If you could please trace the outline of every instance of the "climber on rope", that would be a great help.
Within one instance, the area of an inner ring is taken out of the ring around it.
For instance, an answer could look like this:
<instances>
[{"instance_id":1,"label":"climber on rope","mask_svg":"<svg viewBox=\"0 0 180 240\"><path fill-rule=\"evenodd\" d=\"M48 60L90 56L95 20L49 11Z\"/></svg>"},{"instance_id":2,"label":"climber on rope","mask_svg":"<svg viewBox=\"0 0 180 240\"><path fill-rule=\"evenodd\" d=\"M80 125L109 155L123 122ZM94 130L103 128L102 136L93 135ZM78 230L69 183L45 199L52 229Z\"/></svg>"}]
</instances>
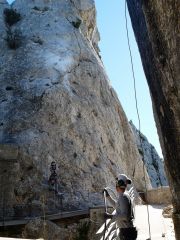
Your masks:
<instances>
[{"instance_id":1,"label":"climber on rope","mask_svg":"<svg viewBox=\"0 0 180 240\"><path fill-rule=\"evenodd\" d=\"M134 215L133 210L133 208L129 194L125 191L128 184L131 184L131 180L124 174L120 174L116 180L116 190L118 194L118 198L117 200L113 199L111 195L108 192L106 188L103 191L105 194L110 203L116 211L115 214L110 214L106 212L105 217L106 219L110 218L114 220L116 220L117 225L120 231L119 236L121 240L135 240L137 237L137 231L133 224Z\"/></svg>"},{"instance_id":2,"label":"climber on rope","mask_svg":"<svg viewBox=\"0 0 180 240\"><path fill-rule=\"evenodd\" d=\"M58 179L56 171L56 164L53 160L53 162L51 162L50 170L51 174L48 181L50 189L51 190L55 191L56 195L58 192Z\"/></svg>"}]
</instances>

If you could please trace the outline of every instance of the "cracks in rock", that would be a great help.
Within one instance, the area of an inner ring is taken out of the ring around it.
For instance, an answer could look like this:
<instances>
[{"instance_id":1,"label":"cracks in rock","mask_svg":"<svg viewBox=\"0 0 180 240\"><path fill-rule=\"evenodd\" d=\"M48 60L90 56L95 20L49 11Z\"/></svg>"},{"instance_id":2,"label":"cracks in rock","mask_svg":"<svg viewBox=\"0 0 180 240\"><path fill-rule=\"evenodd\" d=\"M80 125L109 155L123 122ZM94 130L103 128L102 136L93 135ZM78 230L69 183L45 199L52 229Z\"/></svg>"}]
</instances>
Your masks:
<instances>
[{"instance_id":1,"label":"cracks in rock","mask_svg":"<svg viewBox=\"0 0 180 240\"><path fill-rule=\"evenodd\" d=\"M79 12L79 10L74 1L72 0L70 0L70 3L73 4L75 9Z\"/></svg>"},{"instance_id":2,"label":"cracks in rock","mask_svg":"<svg viewBox=\"0 0 180 240\"><path fill-rule=\"evenodd\" d=\"M77 39L77 43L79 48L79 59L80 59L82 54L81 49L81 48L78 37L76 34L76 30L73 31L73 32L76 39ZM72 22L66 17L65 17L68 22L72 25ZM70 0L70 1L71 1L72 0Z\"/></svg>"},{"instance_id":3,"label":"cracks in rock","mask_svg":"<svg viewBox=\"0 0 180 240\"><path fill-rule=\"evenodd\" d=\"M62 75L60 71L58 69L54 68L53 69L59 74L61 78L65 78L67 75L75 73L76 69L80 67L80 65L82 62L86 62L94 64L97 64L89 59L82 58L78 60L80 61L68 71L66 72ZM64 81L66 80L62 80L62 82L60 82L52 83L53 86L49 86L48 89L55 87L58 88L58 85L63 84L61 83L67 84ZM72 95L73 94L77 95L76 96L78 95L76 91L72 88L71 87L69 83L68 82L69 88L71 88ZM77 85L78 85L77 81L76 84Z\"/></svg>"},{"instance_id":4,"label":"cracks in rock","mask_svg":"<svg viewBox=\"0 0 180 240\"><path fill-rule=\"evenodd\" d=\"M54 69L57 73L61 75L61 74L60 70L56 69L58 68L52 67L52 69Z\"/></svg>"},{"instance_id":5,"label":"cracks in rock","mask_svg":"<svg viewBox=\"0 0 180 240\"><path fill-rule=\"evenodd\" d=\"M81 59L82 55L81 47L79 41L78 37L75 30L74 32L73 30L76 40L77 38L77 42L79 49L79 61Z\"/></svg>"},{"instance_id":6,"label":"cracks in rock","mask_svg":"<svg viewBox=\"0 0 180 240\"><path fill-rule=\"evenodd\" d=\"M74 33L75 38L76 38L79 49L79 61L85 61L90 62L94 64L98 64L93 61L87 58L88 59L83 58L81 47L80 41L77 34L77 30L74 29L73 33ZM66 17L66 20L71 24L72 24L70 20ZM82 36L81 32L79 31L78 31L81 35ZM87 40L86 38L85 41Z\"/></svg>"}]
</instances>

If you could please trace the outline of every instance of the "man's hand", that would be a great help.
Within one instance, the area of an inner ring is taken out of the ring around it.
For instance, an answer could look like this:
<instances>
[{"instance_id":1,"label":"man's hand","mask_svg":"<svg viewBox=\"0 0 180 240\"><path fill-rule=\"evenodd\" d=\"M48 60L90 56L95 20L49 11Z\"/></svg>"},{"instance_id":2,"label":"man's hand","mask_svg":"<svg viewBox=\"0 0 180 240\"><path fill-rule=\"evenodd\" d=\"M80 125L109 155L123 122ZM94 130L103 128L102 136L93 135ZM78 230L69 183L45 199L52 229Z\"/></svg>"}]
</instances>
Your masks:
<instances>
[{"instance_id":1,"label":"man's hand","mask_svg":"<svg viewBox=\"0 0 180 240\"><path fill-rule=\"evenodd\" d=\"M110 196L106 188L103 189L103 195L105 191L106 197L109 197Z\"/></svg>"},{"instance_id":2,"label":"man's hand","mask_svg":"<svg viewBox=\"0 0 180 240\"><path fill-rule=\"evenodd\" d=\"M112 219L113 218L113 214L112 214L105 212L104 215L105 219Z\"/></svg>"}]
</instances>

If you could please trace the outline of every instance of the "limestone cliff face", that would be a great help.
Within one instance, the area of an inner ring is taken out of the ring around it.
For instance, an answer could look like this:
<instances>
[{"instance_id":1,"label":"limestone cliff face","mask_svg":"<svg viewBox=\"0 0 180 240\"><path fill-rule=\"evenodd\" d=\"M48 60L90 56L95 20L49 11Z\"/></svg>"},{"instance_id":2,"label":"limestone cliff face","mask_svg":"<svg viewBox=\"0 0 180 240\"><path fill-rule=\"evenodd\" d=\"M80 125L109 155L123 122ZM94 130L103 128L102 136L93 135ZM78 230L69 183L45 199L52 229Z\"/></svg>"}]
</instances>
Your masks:
<instances>
[{"instance_id":1,"label":"limestone cliff face","mask_svg":"<svg viewBox=\"0 0 180 240\"><path fill-rule=\"evenodd\" d=\"M98 54L98 41L99 37L96 25L94 2L90 0L76 1L71 0L67 1L61 0L52 1L48 0L16 0L12 7L21 15L21 19L10 27L11 33L18 32L20 41L15 49L8 48L7 39L7 26L5 27L3 16L3 10L9 6L1 3L0 30L3 36L0 40L1 69L0 76L0 135L0 143L5 144L16 144L19 148L18 160L19 166L14 182L12 199L8 198L8 208L15 212L28 214L27 203L32 213L41 215L42 211L51 212L61 207L59 196L53 191L49 191L48 181L50 174L50 166L53 161L57 164L57 172L58 191L64 192L63 208L82 208L102 203L102 189L107 185L112 185L117 174L122 171L134 179L135 186L139 189L144 189L142 163L137 149L134 144L133 136L125 115L115 93L109 84L108 79ZM138 170L133 177L134 169L138 163ZM22 211L17 211L20 206ZM7 203L5 198L3 203Z\"/></svg>"},{"instance_id":2,"label":"limestone cliff face","mask_svg":"<svg viewBox=\"0 0 180 240\"><path fill-rule=\"evenodd\" d=\"M154 147L142 133L141 132L139 137L139 132L138 130L130 120L131 129L132 128L136 143L139 150L140 155L142 156L143 153L144 157L144 160L145 164L151 183L152 187L154 188L162 186L167 186L168 184L164 169L164 163L162 159L159 156L155 148ZM140 139L141 137L141 141L140 143ZM142 142L142 147L141 145Z\"/></svg>"}]
</instances>

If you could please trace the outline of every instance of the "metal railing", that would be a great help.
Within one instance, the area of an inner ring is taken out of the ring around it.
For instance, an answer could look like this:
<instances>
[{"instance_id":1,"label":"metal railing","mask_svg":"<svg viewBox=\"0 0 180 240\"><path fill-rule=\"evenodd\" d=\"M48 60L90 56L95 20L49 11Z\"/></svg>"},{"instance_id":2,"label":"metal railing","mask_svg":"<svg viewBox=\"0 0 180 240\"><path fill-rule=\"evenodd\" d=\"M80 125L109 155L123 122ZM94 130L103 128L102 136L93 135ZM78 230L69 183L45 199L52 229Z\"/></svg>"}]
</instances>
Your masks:
<instances>
[{"instance_id":1,"label":"metal railing","mask_svg":"<svg viewBox=\"0 0 180 240\"><path fill-rule=\"evenodd\" d=\"M106 223L105 223L100 227L96 233L98 236L99 234L99 239L102 240L113 240L117 239L117 238L119 234L119 229L117 228L116 221L114 221L110 219L106 220ZM112 212L115 213L115 212L116 211Z\"/></svg>"}]
</instances>

